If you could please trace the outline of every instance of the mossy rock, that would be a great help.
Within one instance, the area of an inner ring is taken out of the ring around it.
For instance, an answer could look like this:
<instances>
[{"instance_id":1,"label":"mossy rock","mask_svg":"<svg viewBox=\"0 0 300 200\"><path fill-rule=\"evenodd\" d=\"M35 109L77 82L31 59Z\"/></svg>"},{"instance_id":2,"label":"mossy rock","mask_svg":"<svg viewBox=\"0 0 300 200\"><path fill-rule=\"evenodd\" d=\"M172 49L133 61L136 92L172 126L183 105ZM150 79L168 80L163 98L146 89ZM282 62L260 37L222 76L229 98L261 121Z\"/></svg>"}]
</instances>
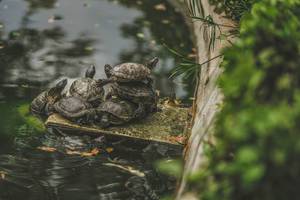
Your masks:
<instances>
[{"instance_id":1,"label":"mossy rock","mask_svg":"<svg viewBox=\"0 0 300 200\"><path fill-rule=\"evenodd\" d=\"M190 119L189 115L188 108L184 108L159 105L161 111L150 115L143 120L135 121L125 125L120 126L116 126L104 129L96 126L81 126L77 124L73 123L68 120L57 114L54 114L49 117L45 123L46 127L53 127L80 132L80 134L105 134L125 137L166 143L178 145L183 145L185 142L188 123Z\"/></svg>"}]
</instances>

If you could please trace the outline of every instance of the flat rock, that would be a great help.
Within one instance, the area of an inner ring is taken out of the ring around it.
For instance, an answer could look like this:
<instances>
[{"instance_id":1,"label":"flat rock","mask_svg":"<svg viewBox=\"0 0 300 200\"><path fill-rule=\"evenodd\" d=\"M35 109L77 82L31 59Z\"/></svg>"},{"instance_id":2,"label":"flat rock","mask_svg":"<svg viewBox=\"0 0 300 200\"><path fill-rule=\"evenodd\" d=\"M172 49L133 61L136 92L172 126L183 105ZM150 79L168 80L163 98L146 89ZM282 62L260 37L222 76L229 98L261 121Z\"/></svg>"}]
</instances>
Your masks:
<instances>
[{"instance_id":1,"label":"flat rock","mask_svg":"<svg viewBox=\"0 0 300 200\"><path fill-rule=\"evenodd\" d=\"M132 122L128 124L120 126L116 126L103 129L97 126L82 126L69 121L61 116L57 114L50 115L44 124L48 127L52 127L79 132L81 134L98 134L100 135L105 134L124 137L152 141L160 142L177 145L183 145L185 142L187 130L189 119L188 108L174 107L163 105L158 106L162 110L150 115L144 119Z\"/></svg>"}]
</instances>

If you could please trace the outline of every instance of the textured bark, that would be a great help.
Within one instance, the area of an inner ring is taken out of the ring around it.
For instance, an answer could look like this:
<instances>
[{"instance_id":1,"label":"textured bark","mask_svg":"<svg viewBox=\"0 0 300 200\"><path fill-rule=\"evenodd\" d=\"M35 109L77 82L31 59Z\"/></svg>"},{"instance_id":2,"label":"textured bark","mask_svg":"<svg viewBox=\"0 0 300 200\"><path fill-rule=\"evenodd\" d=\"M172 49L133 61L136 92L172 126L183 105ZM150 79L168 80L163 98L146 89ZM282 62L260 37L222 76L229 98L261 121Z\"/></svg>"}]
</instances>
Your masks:
<instances>
[{"instance_id":1,"label":"textured bark","mask_svg":"<svg viewBox=\"0 0 300 200\"><path fill-rule=\"evenodd\" d=\"M193 125L189 139L185 149L185 163L183 175L178 188L176 196L176 199L180 200L185 199L186 188L187 184L186 179L188 174L192 173L199 169L205 161L205 158L203 154L203 140L209 139L213 130L213 126L216 114L218 111L218 105L222 103L222 95L218 87L216 82L222 71L220 64L223 58L219 57L210 61L202 66L199 74L197 86L195 93L195 97ZM193 23L196 40L196 44L198 52L198 63L203 63L206 61L216 57L221 54L221 50L227 45L229 44L228 41L216 39L214 48L209 49L209 34L210 28L206 28L202 21L198 20ZM225 25L233 26L233 22L230 20L223 17L225 15L215 13L213 6L209 4L209 0L199 0L202 4L204 13L198 13L198 16L204 17L210 15L213 19L215 23ZM229 28L224 26L220 26L222 33L228 32ZM220 33L218 30L216 37L218 37ZM189 199L192 193L188 193Z\"/></svg>"}]
</instances>

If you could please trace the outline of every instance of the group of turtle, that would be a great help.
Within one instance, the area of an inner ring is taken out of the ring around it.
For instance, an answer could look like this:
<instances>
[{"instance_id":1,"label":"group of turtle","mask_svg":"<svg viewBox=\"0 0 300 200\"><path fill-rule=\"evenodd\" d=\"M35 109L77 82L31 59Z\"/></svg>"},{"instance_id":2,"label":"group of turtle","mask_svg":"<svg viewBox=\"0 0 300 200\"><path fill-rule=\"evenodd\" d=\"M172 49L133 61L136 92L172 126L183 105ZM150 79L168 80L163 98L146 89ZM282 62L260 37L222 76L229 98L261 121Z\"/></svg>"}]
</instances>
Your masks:
<instances>
[{"instance_id":1,"label":"group of turtle","mask_svg":"<svg viewBox=\"0 0 300 200\"><path fill-rule=\"evenodd\" d=\"M64 79L60 81L53 87L41 93L32 101L30 109L33 114L41 116L48 116L54 113L57 113L66 118L78 124L93 124L104 128L113 125L118 125L126 123L135 119L140 119L145 117L150 113L157 111L157 106L158 98L153 86L153 81L150 76L152 69L158 64L158 58L155 57L144 65L137 63L123 63L115 66L105 65L104 69L107 79L94 79L96 71L94 66L90 66L86 71L85 77L77 79L71 84L70 88L66 88L68 79Z\"/></svg>"}]
</instances>

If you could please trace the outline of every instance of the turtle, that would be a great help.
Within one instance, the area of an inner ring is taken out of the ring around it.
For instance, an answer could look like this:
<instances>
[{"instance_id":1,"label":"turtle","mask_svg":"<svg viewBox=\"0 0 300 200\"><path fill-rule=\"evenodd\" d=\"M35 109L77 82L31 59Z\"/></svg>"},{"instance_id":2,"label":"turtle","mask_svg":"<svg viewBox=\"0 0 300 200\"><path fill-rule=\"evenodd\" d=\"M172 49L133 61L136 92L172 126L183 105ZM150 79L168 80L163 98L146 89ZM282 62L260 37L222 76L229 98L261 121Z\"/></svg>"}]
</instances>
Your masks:
<instances>
[{"instance_id":1,"label":"turtle","mask_svg":"<svg viewBox=\"0 0 300 200\"><path fill-rule=\"evenodd\" d=\"M67 83L67 79L62 79L64 80L59 81L55 86L41 93L31 102L30 109L31 113L35 115L42 116L49 116L53 111L53 106L62 96L62 92Z\"/></svg>"},{"instance_id":2,"label":"turtle","mask_svg":"<svg viewBox=\"0 0 300 200\"><path fill-rule=\"evenodd\" d=\"M157 111L157 107L158 97L152 86L149 86L149 85L142 82L125 82L121 83L115 82L114 83L110 83L108 86L107 93L105 96L106 99L115 97L116 96L122 99L125 99L139 105L140 107L144 107L144 108L147 113L149 112L153 112Z\"/></svg>"},{"instance_id":3,"label":"turtle","mask_svg":"<svg viewBox=\"0 0 300 200\"><path fill-rule=\"evenodd\" d=\"M70 87L69 94L70 92L70 96L73 96L81 98L85 101L89 102L90 103L94 106L95 106L99 105L102 101L103 100L104 92L102 81L101 79L97 80L93 79L96 72L95 67L96 66L92 65L86 70L85 76L84 78L80 78L74 81Z\"/></svg>"},{"instance_id":4,"label":"turtle","mask_svg":"<svg viewBox=\"0 0 300 200\"><path fill-rule=\"evenodd\" d=\"M64 97L54 104L54 109L57 113L73 122L80 124L89 124L93 122L96 115L96 113L91 104L83 100L82 98L74 96L70 96L68 97Z\"/></svg>"},{"instance_id":5,"label":"turtle","mask_svg":"<svg viewBox=\"0 0 300 200\"><path fill-rule=\"evenodd\" d=\"M128 101L117 98L113 99L110 99L105 101L99 105L96 109L96 111L95 124L103 128L105 128L111 125L121 125L130 121L134 119L138 119L142 117L144 112L143 108L136 105Z\"/></svg>"},{"instance_id":6,"label":"turtle","mask_svg":"<svg viewBox=\"0 0 300 200\"><path fill-rule=\"evenodd\" d=\"M112 81L121 82L130 82L141 81L145 81L149 84L152 84L153 82L152 78L150 76L153 69L157 64L159 60L156 56L154 58L147 62L145 65L137 63L130 63L132 62L124 63L120 64L113 67L107 63L104 67L106 76L107 76L108 80Z\"/></svg>"}]
</instances>

